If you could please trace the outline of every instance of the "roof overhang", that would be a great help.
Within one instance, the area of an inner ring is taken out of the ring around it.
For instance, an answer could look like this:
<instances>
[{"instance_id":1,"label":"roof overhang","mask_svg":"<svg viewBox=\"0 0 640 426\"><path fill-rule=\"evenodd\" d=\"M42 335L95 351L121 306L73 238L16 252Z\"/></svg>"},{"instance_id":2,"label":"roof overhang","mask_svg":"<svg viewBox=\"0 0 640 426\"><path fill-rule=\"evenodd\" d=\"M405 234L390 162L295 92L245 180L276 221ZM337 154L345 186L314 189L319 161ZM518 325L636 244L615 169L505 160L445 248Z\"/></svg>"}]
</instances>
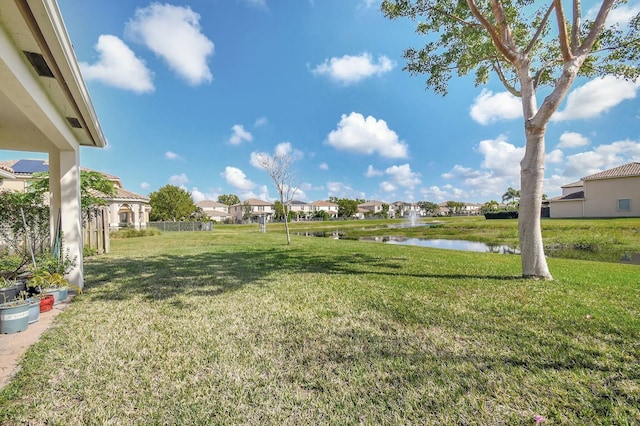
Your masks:
<instances>
[{"instance_id":1,"label":"roof overhang","mask_svg":"<svg viewBox=\"0 0 640 426\"><path fill-rule=\"evenodd\" d=\"M74 149L80 146L105 147L106 141L82 76L56 0L1 0L0 5L0 110L0 148L25 151L48 152L55 148L63 150Z\"/></svg>"}]
</instances>

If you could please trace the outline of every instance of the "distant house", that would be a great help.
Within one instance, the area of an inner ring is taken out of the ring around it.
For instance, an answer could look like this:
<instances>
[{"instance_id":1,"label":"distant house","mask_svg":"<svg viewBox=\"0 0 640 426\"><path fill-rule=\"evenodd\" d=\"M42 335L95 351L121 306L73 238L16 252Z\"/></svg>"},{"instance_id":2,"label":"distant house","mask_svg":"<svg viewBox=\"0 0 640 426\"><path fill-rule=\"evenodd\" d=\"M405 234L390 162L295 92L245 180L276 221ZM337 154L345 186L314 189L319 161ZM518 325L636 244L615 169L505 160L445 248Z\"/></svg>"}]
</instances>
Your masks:
<instances>
[{"instance_id":1,"label":"distant house","mask_svg":"<svg viewBox=\"0 0 640 426\"><path fill-rule=\"evenodd\" d=\"M304 219L308 219L313 216L314 212L312 204L297 200L291 200L288 204L288 208L291 213L296 215L297 220Z\"/></svg>"},{"instance_id":2,"label":"distant house","mask_svg":"<svg viewBox=\"0 0 640 426\"><path fill-rule=\"evenodd\" d=\"M332 202L319 200L311 203L314 213L323 211L328 213L330 218L336 218L338 215L339 208L338 204Z\"/></svg>"},{"instance_id":3,"label":"distant house","mask_svg":"<svg viewBox=\"0 0 640 426\"><path fill-rule=\"evenodd\" d=\"M244 222L270 222L275 214L275 206L273 203L257 199L249 199L241 203L235 204L230 207L230 213L234 220L239 223Z\"/></svg>"},{"instance_id":4,"label":"distant house","mask_svg":"<svg viewBox=\"0 0 640 426\"><path fill-rule=\"evenodd\" d=\"M138 229L146 228L149 218L150 206L148 197L134 193L123 188L120 177L99 172L108 180L114 183L115 193L112 197L99 193L92 194L98 198L103 198L106 203L107 221L110 229L117 229L121 227L130 227ZM0 190L5 189L20 192L26 191L34 173L50 171L48 161L37 159L23 159L19 160L8 160L0 161L0 168L11 173L15 179L1 180L0 185ZM93 171L82 166L80 171Z\"/></svg>"},{"instance_id":5,"label":"distant house","mask_svg":"<svg viewBox=\"0 0 640 426\"><path fill-rule=\"evenodd\" d=\"M225 204L210 200L203 200L196 203L196 206L202 209L205 214L212 220L220 222L226 221L232 218L232 216L229 211L229 206Z\"/></svg>"},{"instance_id":6,"label":"distant house","mask_svg":"<svg viewBox=\"0 0 640 426\"><path fill-rule=\"evenodd\" d=\"M549 200L550 218L605 217L640 217L640 162L633 162L584 177L579 181L562 186L562 195Z\"/></svg>"},{"instance_id":7,"label":"distant house","mask_svg":"<svg viewBox=\"0 0 640 426\"><path fill-rule=\"evenodd\" d=\"M382 214L384 206L389 207L389 204L381 201L375 200L370 200L360 204L358 206L359 209L363 209L368 211L370 215L378 215ZM390 212L392 209L387 210Z\"/></svg>"},{"instance_id":8,"label":"distant house","mask_svg":"<svg viewBox=\"0 0 640 426\"><path fill-rule=\"evenodd\" d=\"M390 209L391 213L396 217L400 218L405 217L411 217L422 216L423 212L417 203L410 203L401 201L397 201L391 204Z\"/></svg>"}]
</instances>

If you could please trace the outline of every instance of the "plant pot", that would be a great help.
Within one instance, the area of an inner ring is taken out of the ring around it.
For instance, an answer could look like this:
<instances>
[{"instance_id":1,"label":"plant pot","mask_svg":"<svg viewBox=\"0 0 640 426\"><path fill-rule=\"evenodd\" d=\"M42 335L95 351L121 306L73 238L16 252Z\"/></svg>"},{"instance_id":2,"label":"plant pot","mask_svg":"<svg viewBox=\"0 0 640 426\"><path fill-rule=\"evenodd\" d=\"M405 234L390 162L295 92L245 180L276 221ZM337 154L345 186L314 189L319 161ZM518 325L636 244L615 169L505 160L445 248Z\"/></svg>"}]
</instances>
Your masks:
<instances>
[{"instance_id":1,"label":"plant pot","mask_svg":"<svg viewBox=\"0 0 640 426\"><path fill-rule=\"evenodd\" d=\"M13 301L21 292L26 290L26 281L18 281L15 285L8 287L0 288L0 304L7 302Z\"/></svg>"},{"instance_id":2,"label":"plant pot","mask_svg":"<svg viewBox=\"0 0 640 426\"><path fill-rule=\"evenodd\" d=\"M42 293L52 295L54 298L54 305L58 304L60 300L60 289L58 288L46 288L42 290Z\"/></svg>"},{"instance_id":3,"label":"plant pot","mask_svg":"<svg viewBox=\"0 0 640 426\"><path fill-rule=\"evenodd\" d=\"M49 294L50 295L45 295L41 297L39 307L40 305L40 313L49 311L53 309L54 301L54 296Z\"/></svg>"},{"instance_id":4,"label":"plant pot","mask_svg":"<svg viewBox=\"0 0 640 426\"><path fill-rule=\"evenodd\" d=\"M31 299L31 301L29 305L29 315L28 324L32 324L38 321L39 320L40 308L40 299Z\"/></svg>"},{"instance_id":5,"label":"plant pot","mask_svg":"<svg viewBox=\"0 0 640 426\"><path fill-rule=\"evenodd\" d=\"M61 287L59 290L59 302L62 302L66 300L68 296L68 287Z\"/></svg>"},{"instance_id":6,"label":"plant pot","mask_svg":"<svg viewBox=\"0 0 640 426\"><path fill-rule=\"evenodd\" d=\"M24 304L12 306L4 306L0 305L0 334L12 334L26 330L28 326L29 316L29 303L24 303Z\"/></svg>"}]
</instances>

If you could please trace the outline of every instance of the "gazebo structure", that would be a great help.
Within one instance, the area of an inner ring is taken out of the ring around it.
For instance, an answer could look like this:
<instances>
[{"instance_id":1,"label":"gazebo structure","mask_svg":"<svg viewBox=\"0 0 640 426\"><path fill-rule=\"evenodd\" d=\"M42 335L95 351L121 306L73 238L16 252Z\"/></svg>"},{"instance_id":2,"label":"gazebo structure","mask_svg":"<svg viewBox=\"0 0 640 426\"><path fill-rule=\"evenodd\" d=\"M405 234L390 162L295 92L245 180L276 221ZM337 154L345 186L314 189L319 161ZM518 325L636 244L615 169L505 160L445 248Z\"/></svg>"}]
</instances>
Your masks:
<instances>
[{"instance_id":1,"label":"gazebo structure","mask_svg":"<svg viewBox=\"0 0 640 426\"><path fill-rule=\"evenodd\" d=\"M69 281L83 288L82 238L82 219L80 199L80 167L79 158L81 146L103 148L106 142L82 76L56 0L1 0L0 8L0 149L47 153L49 158L51 227L56 223L59 211L66 248L70 249L70 256L78 259L77 265L68 276Z\"/></svg>"}]
</instances>

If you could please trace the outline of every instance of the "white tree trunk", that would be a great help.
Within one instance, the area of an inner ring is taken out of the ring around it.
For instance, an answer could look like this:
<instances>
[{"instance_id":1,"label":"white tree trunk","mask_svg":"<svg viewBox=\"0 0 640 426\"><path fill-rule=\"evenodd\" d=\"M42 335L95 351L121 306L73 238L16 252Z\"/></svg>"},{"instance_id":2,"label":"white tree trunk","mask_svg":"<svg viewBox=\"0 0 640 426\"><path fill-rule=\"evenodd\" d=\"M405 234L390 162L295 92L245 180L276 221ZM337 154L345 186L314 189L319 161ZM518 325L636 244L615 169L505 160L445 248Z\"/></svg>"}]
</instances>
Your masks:
<instances>
[{"instance_id":1,"label":"white tree trunk","mask_svg":"<svg viewBox=\"0 0 640 426\"><path fill-rule=\"evenodd\" d=\"M551 280L552 278L547 265L543 244L540 219L543 189L544 171L545 143L544 137L545 129L526 127L526 146L525 155L521 163L521 192L518 225L523 277Z\"/></svg>"}]
</instances>

